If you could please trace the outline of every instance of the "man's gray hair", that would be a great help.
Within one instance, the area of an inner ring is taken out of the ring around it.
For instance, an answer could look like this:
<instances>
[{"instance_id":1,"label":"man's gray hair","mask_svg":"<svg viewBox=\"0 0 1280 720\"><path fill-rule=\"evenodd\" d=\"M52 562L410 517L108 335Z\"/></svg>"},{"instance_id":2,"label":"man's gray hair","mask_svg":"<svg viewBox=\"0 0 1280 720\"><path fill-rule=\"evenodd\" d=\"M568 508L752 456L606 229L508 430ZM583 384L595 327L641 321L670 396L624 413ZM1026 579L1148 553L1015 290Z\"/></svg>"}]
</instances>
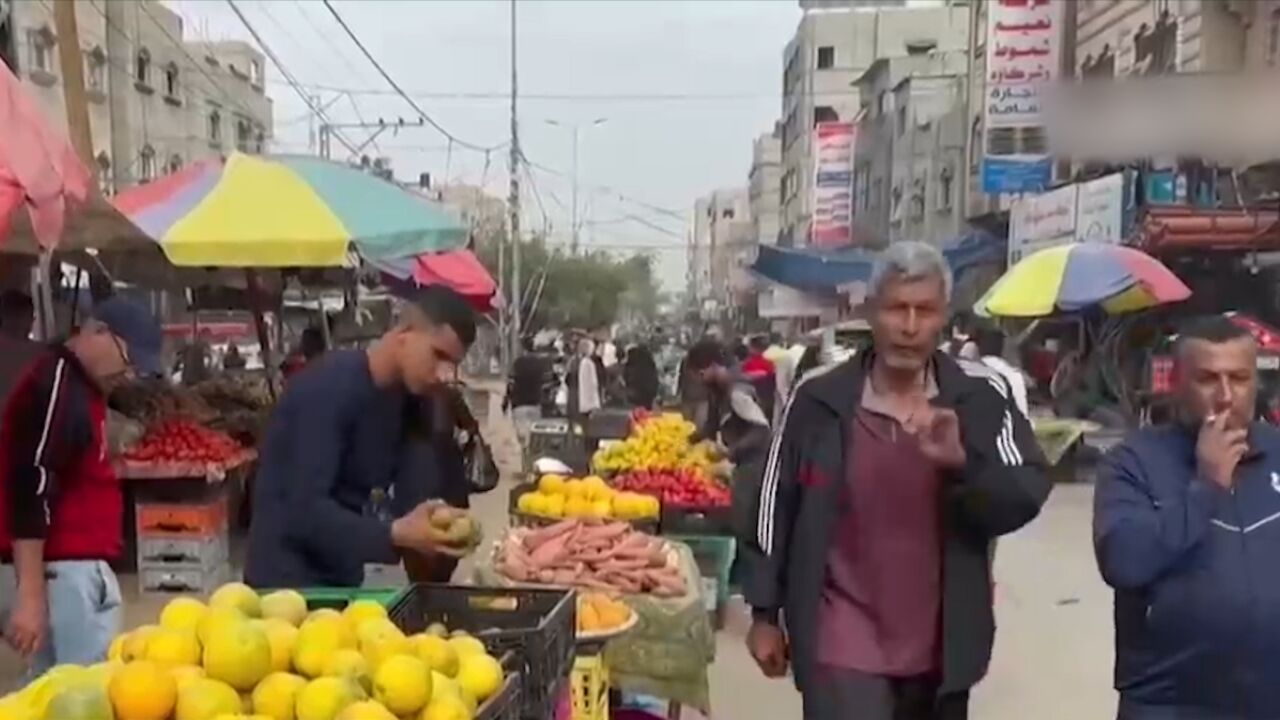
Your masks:
<instances>
[{"instance_id":1,"label":"man's gray hair","mask_svg":"<svg viewBox=\"0 0 1280 720\"><path fill-rule=\"evenodd\" d=\"M945 300L950 303L953 281L952 272L942 253L933 245L917 241L894 242L876 258L868 283L868 298L876 298L888 280L893 278L914 280L936 277L942 280Z\"/></svg>"}]
</instances>

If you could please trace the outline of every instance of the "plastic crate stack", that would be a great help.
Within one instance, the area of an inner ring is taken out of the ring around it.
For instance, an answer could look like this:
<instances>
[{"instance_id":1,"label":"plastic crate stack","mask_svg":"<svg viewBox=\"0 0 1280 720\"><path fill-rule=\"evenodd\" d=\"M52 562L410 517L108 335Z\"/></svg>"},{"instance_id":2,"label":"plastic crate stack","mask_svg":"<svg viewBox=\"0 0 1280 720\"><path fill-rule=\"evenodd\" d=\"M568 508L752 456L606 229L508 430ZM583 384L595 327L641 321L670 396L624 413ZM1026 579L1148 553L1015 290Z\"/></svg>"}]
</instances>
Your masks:
<instances>
[{"instance_id":1,"label":"plastic crate stack","mask_svg":"<svg viewBox=\"0 0 1280 720\"><path fill-rule=\"evenodd\" d=\"M570 681L572 710L572 720L609 720L610 716L609 694L610 690L608 669L601 654L584 656L580 655L575 658Z\"/></svg>"},{"instance_id":2,"label":"plastic crate stack","mask_svg":"<svg viewBox=\"0 0 1280 720\"><path fill-rule=\"evenodd\" d=\"M136 507L137 557L139 588L142 593L175 593L208 594L226 581L229 567L229 539L227 502L225 495L219 493L208 497L182 502L151 502L140 499Z\"/></svg>"}]
</instances>

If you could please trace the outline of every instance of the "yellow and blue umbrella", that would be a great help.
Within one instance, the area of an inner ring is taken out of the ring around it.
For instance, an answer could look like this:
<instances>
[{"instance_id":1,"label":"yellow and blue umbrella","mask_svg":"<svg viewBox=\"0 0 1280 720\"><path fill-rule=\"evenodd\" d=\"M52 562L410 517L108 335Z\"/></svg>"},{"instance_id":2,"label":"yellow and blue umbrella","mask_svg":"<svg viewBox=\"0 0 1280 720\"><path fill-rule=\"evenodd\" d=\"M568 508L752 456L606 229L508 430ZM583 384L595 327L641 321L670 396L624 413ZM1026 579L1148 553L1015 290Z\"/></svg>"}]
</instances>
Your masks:
<instances>
[{"instance_id":1,"label":"yellow and blue umbrella","mask_svg":"<svg viewBox=\"0 0 1280 720\"><path fill-rule=\"evenodd\" d=\"M1058 312L1067 313L1098 307L1110 314L1130 312L1162 304L1185 300L1192 292L1180 279L1156 259L1132 247L1097 243L1075 243L1046 249L1027 256L1007 271L973 307L979 315L999 317L1044 317Z\"/></svg>"},{"instance_id":2,"label":"yellow and blue umbrella","mask_svg":"<svg viewBox=\"0 0 1280 720\"><path fill-rule=\"evenodd\" d=\"M256 156L234 153L225 160L202 161L159 180L127 190L114 198L115 207L158 243L173 265L205 267L331 267L345 265L352 250L369 259L391 259L464 247L468 230L444 209L385 180L348 166L308 156Z\"/></svg>"}]
</instances>

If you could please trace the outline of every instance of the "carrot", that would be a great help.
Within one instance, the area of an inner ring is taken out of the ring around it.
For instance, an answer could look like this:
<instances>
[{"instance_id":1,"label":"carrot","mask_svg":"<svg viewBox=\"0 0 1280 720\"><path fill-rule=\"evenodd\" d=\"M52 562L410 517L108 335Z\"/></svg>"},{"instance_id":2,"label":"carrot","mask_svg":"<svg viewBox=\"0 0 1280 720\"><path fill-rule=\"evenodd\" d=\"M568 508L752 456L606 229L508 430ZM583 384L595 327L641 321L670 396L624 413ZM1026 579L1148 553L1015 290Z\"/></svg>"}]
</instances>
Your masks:
<instances>
[{"instance_id":1,"label":"carrot","mask_svg":"<svg viewBox=\"0 0 1280 720\"><path fill-rule=\"evenodd\" d=\"M565 554L567 541L568 539L566 535L558 535L546 541L531 551L530 556L531 560L536 564L542 565L551 563L555 561Z\"/></svg>"}]
</instances>

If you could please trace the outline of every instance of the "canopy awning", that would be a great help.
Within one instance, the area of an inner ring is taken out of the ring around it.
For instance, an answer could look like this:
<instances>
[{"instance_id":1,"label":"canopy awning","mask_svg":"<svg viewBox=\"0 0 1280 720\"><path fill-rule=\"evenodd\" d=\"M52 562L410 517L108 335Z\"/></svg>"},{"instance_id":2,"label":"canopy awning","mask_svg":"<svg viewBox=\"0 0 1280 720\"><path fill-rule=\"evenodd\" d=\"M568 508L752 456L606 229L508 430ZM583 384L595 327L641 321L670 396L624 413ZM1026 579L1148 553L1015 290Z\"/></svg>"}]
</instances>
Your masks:
<instances>
[{"instance_id":1,"label":"canopy awning","mask_svg":"<svg viewBox=\"0 0 1280 720\"><path fill-rule=\"evenodd\" d=\"M1181 205L1173 206L1154 205L1146 208L1138 224L1133 244L1152 255L1173 251L1219 251L1274 250L1280 249L1280 214L1274 210L1202 208Z\"/></svg>"},{"instance_id":2,"label":"canopy awning","mask_svg":"<svg viewBox=\"0 0 1280 720\"><path fill-rule=\"evenodd\" d=\"M821 251L771 246L761 246L751 270L765 279L795 289L813 293L825 293L834 292L848 284L869 279L876 256L875 252L859 249L836 251ZM943 248L943 254L955 275L974 265L1003 259L1006 247L1001 239L982 231L973 231L960 237L954 242Z\"/></svg>"}]
</instances>

